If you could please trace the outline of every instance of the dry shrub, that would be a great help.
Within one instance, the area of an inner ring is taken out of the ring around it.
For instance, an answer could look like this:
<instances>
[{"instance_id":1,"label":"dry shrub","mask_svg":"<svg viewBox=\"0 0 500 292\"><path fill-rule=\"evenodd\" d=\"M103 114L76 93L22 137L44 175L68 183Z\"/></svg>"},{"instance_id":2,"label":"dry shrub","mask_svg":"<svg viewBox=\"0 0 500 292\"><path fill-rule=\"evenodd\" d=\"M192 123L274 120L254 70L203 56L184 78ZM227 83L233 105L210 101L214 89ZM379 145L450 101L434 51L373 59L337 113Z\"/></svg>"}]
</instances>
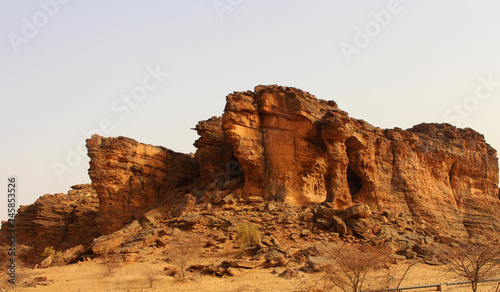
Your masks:
<instances>
[{"instance_id":1,"label":"dry shrub","mask_svg":"<svg viewBox=\"0 0 500 292\"><path fill-rule=\"evenodd\" d=\"M258 229L255 225L245 223L237 228L235 231L236 234L235 239L239 244L241 246L239 247L248 248L258 245L261 235L260 231Z\"/></svg>"},{"instance_id":2,"label":"dry shrub","mask_svg":"<svg viewBox=\"0 0 500 292\"><path fill-rule=\"evenodd\" d=\"M155 281L159 278L160 274L160 271L157 269L151 266L147 266L149 267L144 268L142 272L143 277L146 279L149 285L149 288L152 288Z\"/></svg>"},{"instance_id":3,"label":"dry shrub","mask_svg":"<svg viewBox=\"0 0 500 292\"><path fill-rule=\"evenodd\" d=\"M63 252L61 251L55 251L52 245L51 247L46 247L42 255L47 257L51 257L52 261L52 265L56 266L60 266L65 265L63 254Z\"/></svg>"},{"instance_id":4,"label":"dry shrub","mask_svg":"<svg viewBox=\"0 0 500 292\"><path fill-rule=\"evenodd\" d=\"M57 266L60 266L65 265L63 254L63 252L61 251L56 251L56 252L53 257L53 264Z\"/></svg>"},{"instance_id":5,"label":"dry shrub","mask_svg":"<svg viewBox=\"0 0 500 292\"><path fill-rule=\"evenodd\" d=\"M444 250L447 257L448 262L446 266L449 271L457 275L470 282L471 284L472 291L476 292L478 288L478 283L482 280L490 279L497 276L500 272L500 247L493 245L487 245L480 243L472 242L468 242L461 245L449 248Z\"/></svg>"},{"instance_id":6,"label":"dry shrub","mask_svg":"<svg viewBox=\"0 0 500 292\"><path fill-rule=\"evenodd\" d=\"M331 283L331 285L339 288L346 292L349 291L357 292L362 291L367 275L373 271L388 267L389 260L388 251L372 247L360 247L337 245L329 245L322 248L321 249L325 256L331 259L332 263L326 267L326 281Z\"/></svg>"},{"instance_id":7,"label":"dry shrub","mask_svg":"<svg viewBox=\"0 0 500 292\"><path fill-rule=\"evenodd\" d=\"M106 277L108 277L112 275L116 269L122 266L122 261L118 258L114 257L112 258L106 258L103 263L104 265L105 270L104 275Z\"/></svg>"},{"instance_id":8,"label":"dry shrub","mask_svg":"<svg viewBox=\"0 0 500 292\"><path fill-rule=\"evenodd\" d=\"M53 246L50 246L45 248L43 253L42 254L42 255L47 257L52 256L55 254L55 250L54 250Z\"/></svg>"},{"instance_id":9,"label":"dry shrub","mask_svg":"<svg viewBox=\"0 0 500 292\"><path fill-rule=\"evenodd\" d=\"M185 273L187 269L194 259L198 256L202 249L202 241L200 235L189 233L183 233L173 238L170 244L164 253L167 255L167 261L175 265L179 270L181 280L186 280Z\"/></svg>"}]
</instances>

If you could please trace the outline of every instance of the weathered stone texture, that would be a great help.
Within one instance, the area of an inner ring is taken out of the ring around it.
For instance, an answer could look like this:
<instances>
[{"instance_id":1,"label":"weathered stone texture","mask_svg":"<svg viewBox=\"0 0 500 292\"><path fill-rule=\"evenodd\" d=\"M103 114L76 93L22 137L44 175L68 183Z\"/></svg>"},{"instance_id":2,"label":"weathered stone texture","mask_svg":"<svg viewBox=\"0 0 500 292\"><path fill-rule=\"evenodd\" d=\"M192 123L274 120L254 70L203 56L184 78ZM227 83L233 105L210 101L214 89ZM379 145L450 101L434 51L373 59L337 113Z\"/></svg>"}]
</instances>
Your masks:
<instances>
[{"instance_id":1,"label":"weathered stone texture","mask_svg":"<svg viewBox=\"0 0 500 292\"><path fill-rule=\"evenodd\" d=\"M20 207L16 216L17 239L16 244L29 246L33 248L30 254L35 257L41 255L46 247L53 246L54 250L62 251L80 244L89 244L99 233L94 223L98 208L98 201L96 193L90 184L72 186L74 187L66 194L47 194L41 197L34 203L30 205ZM8 223L2 224L2 239L9 232Z\"/></svg>"},{"instance_id":2,"label":"weathered stone texture","mask_svg":"<svg viewBox=\"0 0 500 292\"><path fill-rule=\"evenodd\" d=\"M174 195L170 193L173 189L191 184L199 177L198 165L192 155L181 154L165 148L140 143L134 140L125 137L109 138L93 135L87 142L88 154L91 159L89 173L93 185L99 196L99 209L96 221L101 234L108 234L121 228L132 220L138 218L144 213L158 204L165 202Z\"/></svg>"},{"instance_id":3,"label":"weathered stone texture","mask_svg":"<svg viewBox=\"0 0 500 292\"><path fill-rule=\"evenodd\" d=\"M282 200L291 204L302 205L320 203L324 201L334 202L336 208L341 209L357 203L366 203L376 210L397 210L417 216L429 224L435 224L447 233L458 236L496 234L500 231L499 217L500 207L498 196L498 161L496 151L486 143L482 135L470 129L459 129L447 124L421 124L407 130L377 128L361 120L351 118L332 101L324 101L298 89L278 86L257 86L254 92L236 92L227 96L227 102L223 118L224 140L232 146L233 152L244 171L246 196L260 196Z\"/></svg>"}]
</instances>

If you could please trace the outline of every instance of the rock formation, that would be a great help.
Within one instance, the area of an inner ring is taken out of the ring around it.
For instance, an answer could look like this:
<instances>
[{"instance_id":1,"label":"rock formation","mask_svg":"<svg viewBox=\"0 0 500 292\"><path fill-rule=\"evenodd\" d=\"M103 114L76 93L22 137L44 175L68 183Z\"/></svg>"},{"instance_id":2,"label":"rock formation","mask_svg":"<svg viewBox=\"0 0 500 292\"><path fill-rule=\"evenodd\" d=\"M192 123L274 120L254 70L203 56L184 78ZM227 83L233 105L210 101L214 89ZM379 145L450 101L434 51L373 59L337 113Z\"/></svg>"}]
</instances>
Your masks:
<instances>
[{"instance_id":1,"label":"rock formation","mask_svg":"<svg viewBox=\"0 0 500 292\"><path fill-rule=\"evenodd\" d=\"M459 129L447 124L421 124L405 131L397 128L383 130L370 125L364 121L351 118L344 112L338 109L335 102L318 100L311 95L295 88L275 86L257 86L254 92L238 92L228 95L221 126L225 139L220 138L220 129L214 125L212 133L217 133L218 141L230 144L244 174L245 180L244 192L246 196L261 196L285 201L290 204L301 205L321 203L325 201L334 202L335 208L341 209L356 203L366 203L376 210L396 210L413 214L429 224L434 224L449 233L458 236L478 236L486 233L497 234L500 230L500 203L498 199L498 161L495 150L486 143L482 135L470 129ZM203 152L207 153L205 144L194 144ZM200 168L210 168L200 159Z\"/></svg>"},{"instance_id":2,"label":"rock formation","mask_svg":"<svg viewBox=\"0 0 500 292\"><path fill-rule=\"evenodd\" d=\"M95 221L101 234L108 234L121 228L156 205L169 200L174 196L171 192L176 188L192 184L199 176L198 165L193 156L174 152L166 148L139 143L134 140L125 137L109 138L93 135L87 142L88 154L91 159L90 164L89 175L92 180L92 184L99 196L99 210Z\"/></svg>"},{"instance_id":3,"label":"rock formation","mask_svg":"<svg viewBox=\"0 0 500 292\"><path fill-rule=\"evenodd\" d=\"M327 164L323 143L321 139L321 118L329 111L338 108L334 102L319 101L309 94L292 88L257 86L254 92L233 93L228 96L223 119L223 127L225 138L231 145L244 173L245 179L245 192L248 196L281 197L285 198L288 202L301 205L305 204L320 203L326 200L325 176Z\"/></svg>"},{"instance_id":4,"label":"rock formation","mask_svg":"<svg viewBox=\"0 0 500 292\"><path fill-rule=\"evenodd\" d=\"M98 207L98 201L96 193L90 184L72 186L72 190L69 190L67 194L47 194L41 197L34 203L30 205L20 207L16 216L17 238L17 244L29 246L33 248L30 254L34 256L40 256L46 247L52 246L56 250L64 250L80 244L88 244L96 237L100 235L94 223ZM6 223L2 225L2 238L6 238L5 234L8 234L8 226Z\"/></svg>"},{"instance_id":5,"label":"rock formation","mask_svg":"<svg viewBox=\"0 0 500 292\"><path fill-rule=\"evenodd\" d=\"M364 240L418 242L427 244L436 238L442 241L455 237L498 238L500 231L499 167L496 151L486 143L482 135L470 129L460 129L447 124L421 124L409 129L379 129L362 120L351 118L332 101L319 100L310 94L298 89L273 85L257 86L254 91L229 93L223 116L199 122L195 129L201 137L194 144L198 149L195 155L180 154L163 147L147 145L125 137L107 138L96 135L87 140L88 155L91 159L89 173L95 193L89 185L76 186L66 195L45 195L32 205L21 207L17 216L18 242L35 248L40 254L47 245L61 250L82 244L87 248L91 247L97 255L111 252L106 248L111 241L117 251L121 245L155 242L161 232L158 221L181 228L215 220L211 214L212 204L240 216L239 211L247 210L273 213L254 222L265 222L267 227L279 221L287 226L300 219L295 214L300 213L304 222L294 225L294 238L305 237L313 230L334 230L341 237L354 235ZM141 237L126 237L122 231L135 220L138 230L152 231ZM206 230L212 230L230 219L221 215L220 222ZM290 208L290 218L284 220L282 212ZM260 205L246 208L235 203ZM273 201L280 202L278 213ZM91 240L101 235L91 246ZM166 245L160 239L157 244Z\"/></svg>"},{"instance_id":6,"label":"rock formation","mask_svg":"<svg viewBox=\"0 0 500 292\"><path fill-rule=\"evenodd\" d=\"M205 183L222 182L242 175L238 160L234 157L232 148L230 143L226 141L222 127L222 118L218 117L212 117L211 119L199 122L195 129L200 137L194 144L198 149L195 155L197 161L200 167L200 182Z\"/></svg>"}]
</instances>

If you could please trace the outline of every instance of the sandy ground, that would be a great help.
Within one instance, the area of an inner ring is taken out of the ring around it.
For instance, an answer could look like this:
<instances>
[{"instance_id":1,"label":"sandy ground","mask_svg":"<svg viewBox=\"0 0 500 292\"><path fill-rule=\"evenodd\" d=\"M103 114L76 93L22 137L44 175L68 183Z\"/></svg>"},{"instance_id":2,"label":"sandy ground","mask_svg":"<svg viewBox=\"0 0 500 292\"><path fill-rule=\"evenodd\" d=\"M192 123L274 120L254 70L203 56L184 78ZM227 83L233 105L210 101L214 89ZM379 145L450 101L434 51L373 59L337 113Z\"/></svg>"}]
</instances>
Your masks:
<instances>
[{"instance_id":1,"label":"sandy ground","mask_svg":"<svg viewBox=\"0 0 500 292\"><path fill-rule=\"evenodd\" d=\"M120 267L115 268L113 272L109 274L105 265L101 259L84 262L63 267L53 267L45 269L21 269L18 276L24 281L40 276L44 276L53 283L48 286L38 286L34 288L16 288L15 291L34 291L38 292L47 291L147 291L225 291L229 292L262 291L306 291L310 287L322 288L324 273L307 274L301 272L297 278L287 280L272 274L272 269L253 269L239 276L218 278L219 277L193 275L191 280L184 282L161 273L153 283L153 287L149 289L149 282L143 274L144 270L151 268L161 272L166 263L160 260L125 264ZM423 284L460 281L454 275L444 272L443 267L418 264L410 270L401 287ZM366 289L377 287L377 283L386 283L387 273L382 271L372 274L366 282ZM404 263L391 266L389 275L395 278L391 282L391 287L395 287L406 267ZM495 291L496 283L480 284L480 291L491 292ZM471 291L470 286L450 286L447 291ZM435 288L406 291L437 291ZM8 291L12 289L5 289L5 283L2 291ZM343 291L337 288L331 291Z\"/></svg>"}]
</instances>

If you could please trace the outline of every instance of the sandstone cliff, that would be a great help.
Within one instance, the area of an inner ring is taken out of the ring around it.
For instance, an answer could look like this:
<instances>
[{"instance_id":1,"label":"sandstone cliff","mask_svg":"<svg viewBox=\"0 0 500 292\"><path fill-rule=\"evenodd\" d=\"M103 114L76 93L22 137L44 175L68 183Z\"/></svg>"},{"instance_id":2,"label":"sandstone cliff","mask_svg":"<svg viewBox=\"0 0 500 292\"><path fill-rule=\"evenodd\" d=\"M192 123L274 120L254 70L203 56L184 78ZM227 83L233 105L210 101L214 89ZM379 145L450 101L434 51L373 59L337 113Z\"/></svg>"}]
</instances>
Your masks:
<instances>
[{"instance_id":1,"label":"sandstone cliff","mask_svg":"<svg viewBox=\"0 0 500 292\"><path fill-rule=\"evenodd\" d=\"M271 201L285 202L289 208L307 205L307 227L313 221L323 228L333 228L340 234L352 233L367 240L382 229L365 227L372 224L362 218L339 218L334 215L360 203L366 204L377 214L404 214L393 221L404 221L409 216L419 228L401 230L401 232L417 232L439 236L496 238L500 233L500 208L497 152L486 143L482 135L470 129L460 129L447 124L421 124L409 129L379 129L362 120L351 118L332 101L319 100L310 94L298 89L273 85L256 87L254 91L236 92L229 95L223 116L199 122L195 129L201 137L194 144L198 149L195 155L180 154L163 147L142 144L126 137L106 138L96 135L87 140L88 155L91 159L89 173L95 193L89 185L76 186L67 194L45 195L32 205L21 207L17 216L19 243L34 247L39 255L47 245L59 250L82 244L88 247L93 238L117 231L136 219L154 226L157 219L182 225L197 224L201 217L190 212L197 208L212 209L211 205ZM258 207L259 212L267 212L265 208ZM311 211L316 219L309 218Z\"/></svg>"},{"instance_id":2,"label":"sandstone cliff","mask_svg":"<svg viewBox=\"0 0 500 292\"><path fill-rule=\"evenodd\" d=\"M81 244L86 244L91 243L92 239L100 235L94 223L98 207L98 201L96 193L90 184L72 186L72 190L69 190L67 194L47 194L41 197L34 203L30 205L20 207L16 216L17 238L16 244L28 246L34 249L26 256L40 256L46 247L53 246L55 250L63 250ZM8 232L8 224L2 224L2 238L5 239Z\"/></svg>"},{"instance_id":3,"label":"sandstone cliff","mask_svg":"<svg viewBox=\"0 0 500 292\"><path fill-rule=\"evenodd\" d=\"M99 196L99 208L96 220L97 227L102 234L107 234L119 229L132 220L138 218L145 212L156 205L172 199L176 195L171 192L176 188L192 184L199 176L198 165L193 156L174 152L166 148L139 143L134 140L125 137L109 138L93 135L87 142L88 154L91 159L90 164L89 175L92 180L92 184Z\"/></svg>"},{"instance_id":4,"label":"sandstone cliff","mask_svg":"<svg viewBox=\"0 0 500 292\"><path fill-rule=\"evenodd\" d=\"M405 131L397 128L384 130L373 126L364 121L351 118L344 112L338 109L335 102L319 100L307 93L294 88L275 86L257 86L254 92L238 92L228 95L221 126L213 125L213 132L219 142L229 144L244 173L245 181L244 192L246 196L259 196L281 200L296 205L317 204L325 201L334 202L335 208L341 209L360 202L366 203L376 210L396 210L410 213L431 225L436 225L446 233L458 236L494 235L500 233L500 203L498 199L498 163L496 151L485 142L482 135L470 129L459 129L447 124L421 124ZM201 169L209 170L218 168L213 163L199 160ZM197 143L198 151L204 153L210 152L205 144Z\"/></svg>"}]
</instances>

